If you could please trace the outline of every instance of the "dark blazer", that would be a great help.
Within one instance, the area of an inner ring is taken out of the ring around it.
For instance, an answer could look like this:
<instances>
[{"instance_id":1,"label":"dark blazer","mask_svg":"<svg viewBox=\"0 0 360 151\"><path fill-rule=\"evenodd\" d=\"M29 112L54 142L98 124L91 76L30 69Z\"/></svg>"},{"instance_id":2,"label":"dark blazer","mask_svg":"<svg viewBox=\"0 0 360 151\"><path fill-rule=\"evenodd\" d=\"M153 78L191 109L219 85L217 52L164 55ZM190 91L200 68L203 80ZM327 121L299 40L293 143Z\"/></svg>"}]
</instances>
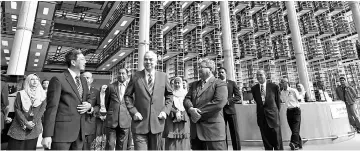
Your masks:
<instances>
[{"instance_id":1,"label":"dark blazer","mask_svg":"<svg viewBox=\"0 0 360 151\"><path fill-rule=\"evenodd\" d=\"M131 127L131 131L136 134L146 134L150 132L153 134L163 132L165 123L165 119L161 120L157 118L162 111L169 115L172 107L173 103L170 98L172 97L172 90L167 76L165 73L156 71L155 74L153 94L150 94L147 84L145 76L145 70L137 71L128 85L125 94L125 102L130 113L132 118L138 111L142 115L143 119L140 121L136 121L132 120ZM135 99L133 98L133 94L135 94Z\"/></svg>"},{"instance_id":2,"label":"dark blazer","mask_svg":"<svg viewBox=\"0 0 360 151\"><path fill-rule=\"evenodd\" d=\"M1 91L0 89L1 93L1 130L3 130L6 116L7 116L9 102L8 99L8 85L3 81L1 81Z\"/></svg>"},{"instance_id":3,"label":"dark blazer","mask_svg":"<svg viewBox=\"0 0 360 151\"><path fill-rule=\"evenodd\" d=\"M119 82L117 81L108 86L105 93L105 105L107 112L106 122L106 126L111 128L115 128L119 125L120 128L130 128L131 121L132 119L130 115L126 106L124 98L120 98L119 93ZM97 104L100 105L100 99Z\"/></svg>"},{"instance_id":4,"label":"dark blazer","mask_svg":"<svg viewBox=\"0 0 360 151\"><path fill-rule=\"evenodd\" d=\"M89 102L94 108L94 109L93 113L90 114L86 113L85 116L85 135L88 135L95 134L96 130L96 125L95 120L96 122L95 112L95 108L97 97L98 93L99 95L99 90L92 86L90 89L89 96Z\"/></svg>"},{"instance_id":5,"label":"dark blazer","mask_svg":"<svg viewBox=\"0 0 360 151\"><path fill-rule=\"evenodd\" d=\"M280 125L280 115L279 117L280 105L281 101L280 96L280 91L279 86L273 83L266 82L266 91L265 102L264 105L261 98L260 85L258 84L252 87L252 93L257 106L257 121L259 126L262 126L263 120L267 121L269 127L272 128L279 127Z\"/></svg>"},{"instance_id":6,"label":"dark blazer","mask_svg":"<svg viewBox=\"0 0 360 151\"><path fill-rule=\"evenodd\" d=\"M228 96L228 101L223 110L224 110L224 113L229 114L235 114L235 104L236 102L241 100L241 96L239 88L234 81L230 80L226 80L227 84Z\"/></svg>"},{"instance_id":7,"label":"dark blazer","mask_svg":"<svg viewBox=\"0 0 360 151\"><path fill-rule=\"evenodd\" d=\"M192 139L198 138L203 141L223 141L226 139L225 124L223 113L223 108L227 102L228 94L227 87L225 82L214 77L211 77L209 81L205 83L204 87L200 90L198 90L201 84L201 81L196 81L190 84L188 92L184 101L184 106L187 112L190 107L199 108L201 112L201 117L197 123L191 122L191 126L190 130Z\"/></svg>"},{"instance_id":8,"label":"dark blazer","mask_svg":"<svg viewBox=\"0 0 360 151\"><path fill-rule=\"evenodd\" d=\"M83 76L80 76L81 81L83 90L83 96L80 96L78 92L77 87L73 78L68 70L58 75L53 77L50 81L47 93L47 103L46 110L44 114L44 123L43 121L44 128L43 133L43 137L52 137L52 142L74 142L79 136L79 132L81 132L82 141L85 137L85 114L80 114L77 110L78 105L82 104L82 101L88 101L88 86L86 80Z\"/></svg>"}]
</instances>

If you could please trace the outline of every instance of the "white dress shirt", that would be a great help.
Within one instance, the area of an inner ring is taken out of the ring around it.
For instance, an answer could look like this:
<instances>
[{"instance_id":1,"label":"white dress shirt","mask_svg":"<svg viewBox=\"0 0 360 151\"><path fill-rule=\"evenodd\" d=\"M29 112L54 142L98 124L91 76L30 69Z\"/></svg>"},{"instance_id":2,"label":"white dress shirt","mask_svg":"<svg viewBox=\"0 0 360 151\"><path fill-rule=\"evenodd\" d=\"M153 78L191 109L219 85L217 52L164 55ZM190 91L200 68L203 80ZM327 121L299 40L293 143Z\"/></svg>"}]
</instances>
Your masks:
<instances>
[{"instance_id":1,"label":"white dress shirt","mask_svg":"<svg viewBox=\"0 0 360 151\"><path fill-rule=\"evenodd\" d=\"M77 75L74 71L72 71L69 67L68 70L70 73L72 77L75 82L76 85L76 78L75 80L76 76L80 76L81 75ZM80 80L80 82L81 82L81 81Z\"/></svg>"},{"instance_id":2,"label":"white dress shirt","mask_svg":"<svg viewBox=\"0 0 360 151\"><path fill-rule=\"evenodd\" d=\"M152 83L154 83L155 79L155 71L154 69L151 73L146 70L145 71L145 79L147 84L148 84L149 74L149 72L152 78Z\"/></svg>"},{"instance_id":3,"label":"white dress shirt","mask_svg":"<svg viewBox=\"0 0 360 151\"><path fill-rule=\"evenodd\" d=\"M127 85L128 85L128 80L124 81L122 84L119 80L118 82L119 94L120 100L124 100L123 99Z\"/></svg>"},{"instance_id":4,"label":"white dress shirt","mask_svg":"<svg viewBox=\"0 0 360 151\"><path fill-rule=\"evenodd\" d=\"M300 107L300 103L299 101L301 98L297 90L290 87L289 86L286 90L282 90L281 92L281 96L280 96L283 102L284 100L285 102L285 104L287 108L293 108Z\"/></svg>"}]
</instances>

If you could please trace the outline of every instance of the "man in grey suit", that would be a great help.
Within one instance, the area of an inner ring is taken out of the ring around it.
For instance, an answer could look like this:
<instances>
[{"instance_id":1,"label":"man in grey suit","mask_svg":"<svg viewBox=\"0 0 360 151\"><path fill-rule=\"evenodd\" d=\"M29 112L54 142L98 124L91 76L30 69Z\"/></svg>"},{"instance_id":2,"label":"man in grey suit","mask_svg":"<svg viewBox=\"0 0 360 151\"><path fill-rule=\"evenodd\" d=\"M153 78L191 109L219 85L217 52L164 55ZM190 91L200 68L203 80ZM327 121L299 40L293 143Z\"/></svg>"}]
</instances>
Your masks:
<instances>
[{"instance_id":1,"label":"man in grey suit","mask_svg":"<svg viewBox=\"0 0 360 151\"><path fill-rule=\"evenodd\" d=\"M223 81L214 77L213 73L215 69L215 64L213 60L204 59L200 64L199 69L199 73L201 80L194 82L190 84L189 90L184 101L184 106L186 110L190 115L191 121L191 145L193 150L227 150L225 139L226 139L225 124L223 113L223 109L227 102L228 95L227 84Z\"/></svg>"},{"instance_id":2,"label":"man in grey suit","mask_svg":"<svg viewBox=\"0 0 360 151\"><path fill-rule=\"evenodd\" d=\"M129 82L127 75L128 75L128 71L123 68L118 71L117 81L109 85L105 93L105 105L107 112L106 122L107 132L106 137L108 140L106 144L105 150L126 150L127 148L129 134L131 121L131 117L126 107L124 97L125 91L127 86Z\"/></svg>"},{"instance_id":3,"label":"man in grey suit","mask_svg":"<svg viewBox=\"0 0 360 151\"><path fill-rule=\"evenodd\" d=\"M155 67L157 63L157 55L151 51L147 51L144 56L144 64L145 70L139 71L134 74L131 81L129 83L125 93L125 102L130 113L133 118L131 125L131 130L133 134L134 146L134 150L162 150L164 143L161 135L164 129L165 120L170 112L173 103L170 98L172 97L172 90L170 85L166 74L162 72L155 71ZM133 94L136 96L134 100Z\"/></svg>"}]
</instances>

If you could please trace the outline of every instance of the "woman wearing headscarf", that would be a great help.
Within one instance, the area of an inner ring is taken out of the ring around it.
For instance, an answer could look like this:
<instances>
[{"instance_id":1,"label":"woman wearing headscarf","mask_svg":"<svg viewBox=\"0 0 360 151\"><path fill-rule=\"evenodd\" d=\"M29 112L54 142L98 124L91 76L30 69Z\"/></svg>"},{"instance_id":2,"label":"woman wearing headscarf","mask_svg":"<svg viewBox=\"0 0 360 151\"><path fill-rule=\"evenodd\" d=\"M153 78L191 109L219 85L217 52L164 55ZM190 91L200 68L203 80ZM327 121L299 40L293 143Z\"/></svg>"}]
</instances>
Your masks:
<instances>
[{"instance_id":1,"label":"woman wearing headscarf","mask_svg":"<svg viewBox=\"0 0 360 151\"><path fill-rule=\"evenodd\" d=\"M42 132L43 127L42 126L41 118L44 113L46 105L46 94L41 85L40 86L40 81L39 77L35 74L31 74L26 77L24 84L24 89L18 92L16 98L14 105L15 111L15 117L12 124L9 129L8 134L10 137L8 144L8 150L36 150L37 141L39 136Z\"/></svg>"},{"instance_id":2,"label":"woman wearing headscarf","mask_svg":"<svg viewBox=\"0 0 360 151\"><path fill-rule=\"evenodd\" d=\"M300 99L301 97L301 102L309 102L309 97L306 91L305 90L303 85L299 83L297 83L296 87L299 93Z\"/></svg>"},{"instance_id":3,"label":"woman wearing headscarf","mask_svg":"<svg viewBox=\"0 0 360 151\"><path fill-rule=\"evenodd\" d=\"M164 129L163 136L165 139L165 150L189 150L191 149L190 144L190 125L189 118L187 114L183 105L183 101L188 91L183 88L183 83L182 78L178 77L177 76L174 80L173 101L173 106L170 113L169 117L166 120L166 124Z\"/></svg>"},{"instance_id":4,"label":"woman wearing headscarf","mask_svg":"<svg viewBox=\"0 0 360 151\"><path fill-rule=\"evenodd\" d=\"M101 89L99 94L97 94L97 101L100 106L99 105L99 110L96 114L97 119L96 120L96 138L94 143L93 141L93 144L92 149L97 150L103 150L105 149L106 139L106 128L105 123L106 115L107 111L105 105L105 92L107 88L107 85L102 85Z\"/></svg>"}]
</instances>

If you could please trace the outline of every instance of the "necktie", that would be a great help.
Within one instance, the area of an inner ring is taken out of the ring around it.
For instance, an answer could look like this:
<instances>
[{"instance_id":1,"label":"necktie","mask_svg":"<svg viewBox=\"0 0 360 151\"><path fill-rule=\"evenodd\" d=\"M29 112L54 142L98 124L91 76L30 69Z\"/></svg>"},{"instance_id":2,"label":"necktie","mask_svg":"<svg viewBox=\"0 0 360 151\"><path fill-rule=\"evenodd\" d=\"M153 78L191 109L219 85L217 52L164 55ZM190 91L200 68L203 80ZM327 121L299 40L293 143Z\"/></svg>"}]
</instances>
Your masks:
<instances>
[{"instance_id":1,"label":"necktie","mask_svg":"<svg viewBox=\"0 0 360 151\"><path fill-rule=\"evenodd\" d=\"M79 91L80 98L82 98L83 91L82 86L80 81L80 77L78 76L75 77L78 93Z\"/></svg>"},{"instance_id":2,"label":"necktie","mask_svg":"<svg viewBox=\"0 0 360 151\"><path fill-rule=\"evenodd\" d=\"M149 78L148 79L148 87L150 91L150 94L154 93L153 92L153 88L154 84L153 86L153 80L151 74L148 74Z\"/></svg>"},{"instance_id":3,"label":"necktie","mask_svg":"<svg viewBox=\"0 0 360 151\"><path fill-rule=\"evenodd\" d=\"M262 100L263 104L265 101L265 95L264 86L262 85L260 85L261 93Z\"/></svg>"},{"instance_id":4,"label":"necktie","mask_svg":"<svg viewBox=\"0 0 360 151\"><path fill-rule=\"evenodd\" d=\"M204 86L206 82L207 81L202 80L201 81L201 88L202 90Z\"/></svg>"}]
</instances>

